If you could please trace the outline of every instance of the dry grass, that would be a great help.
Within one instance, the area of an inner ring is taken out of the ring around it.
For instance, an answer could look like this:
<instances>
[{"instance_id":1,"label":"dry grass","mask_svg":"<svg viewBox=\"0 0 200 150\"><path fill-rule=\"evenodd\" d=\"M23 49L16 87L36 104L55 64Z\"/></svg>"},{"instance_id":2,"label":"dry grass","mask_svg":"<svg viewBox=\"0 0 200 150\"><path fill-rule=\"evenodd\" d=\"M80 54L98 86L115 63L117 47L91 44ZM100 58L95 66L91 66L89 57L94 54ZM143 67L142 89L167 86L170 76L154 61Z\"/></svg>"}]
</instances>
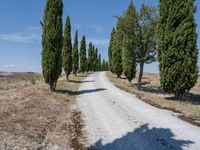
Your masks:
<instances>
[{"instance_id":1,"label":"dry grass","mask_svg":"<svg viewBox=\"0 0 200 150\"><path fill-rule=\"evenodd\" d=\"M145 73L143 78L143 82L141 90L138 90L136 85L137 81L137 76L133 81L133 86L128 86L129 84L123 79L119 79L114 75L110 72L107 72L107 76L109 77L110 81L114 83L115 85L121 89L134 94L140 99L152 105L162 109L172 110L173 112L177 113L178 117L179 117L185 120L198 126L200 126L200 79L199 79L197 84L191 91L191 93L187 94L184 95L184 100L181 100L183 101L172 99L173 95L167 94L163 92L160 86L159 79L159 75L155 74Z\"/></svg>"},{"instance_id":2,"label":"dry grass","mask_svg":"<svg viewBox=\"0 0 200 150\"><path fill-rule=\"evenodd\" d=\"M84 146L86 142L82 129L83 127L83 123L81 119L80 114L75 103L75 94L71 94L77 90L85 76L80 76L76 77L72 76L70 78L74 81L67 82L64 77L59 79L56 92L50 92L49 87L42 82L42 77L38 76L28 76L25 75L21 76L16 76L0 77L0 146L0 150L9 149L55 149L59 148L66 149L85 149Z\"/></svg>"},{"instance_id":3,"label":"dry grass","mask_svg":"<svg viewBox=\"0 0 200 150\"><path fill-rule=\"evenodd\" d=\"M31 86L37 84L42 81L42 77L39 75L29 75L21 74L23 75L18 75L4 76L0 76L0 91L3 90L8 90L18 88L22 87L20 88Z\"/></svg>"}]
</instances>

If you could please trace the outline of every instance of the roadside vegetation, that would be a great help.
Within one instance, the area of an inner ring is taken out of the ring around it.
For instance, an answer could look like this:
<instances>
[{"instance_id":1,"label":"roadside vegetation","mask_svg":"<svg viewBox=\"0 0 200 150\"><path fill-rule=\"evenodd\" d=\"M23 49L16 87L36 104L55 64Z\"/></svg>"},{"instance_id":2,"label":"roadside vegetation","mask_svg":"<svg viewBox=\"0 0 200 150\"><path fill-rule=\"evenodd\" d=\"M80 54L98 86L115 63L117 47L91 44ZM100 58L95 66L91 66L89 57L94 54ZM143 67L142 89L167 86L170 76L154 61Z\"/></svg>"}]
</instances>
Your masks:
<instances>
[{"instance_id":1,"label":"roadside vegetation","mask_svg":"<svg viewBox=\"0 0 200 150\"><path fill-rule=\"evenodd\" d=\"M194 17L194 13L197 11L193 0L177 1L167 1L161 0L159 10L158 8L142 4L140 11L137 12L132 1L122 16L117 17L116 28L113 28L111 35L108 53L109 59L109 70L119 78L123 75L130 83L135 78L137 70L137 64L139 69L139 75L137 83L139 89L141 88L144 64L153 62L157 59L159 63L160 84L163 91L170 94L174 94L175 99L183 99L184 94L189 92L194 87L197 82L198 76L198 58L197 39L196 26Z\"/></svg>"},{"instance_id":2,"label":"roadside vegetation","mask_svg":"<svg viewBox=\"0 0 200 150\"><path fill-rule=\"evenodd\" d=\"M43 30L42 37L42 71L45 83L49 84L51 91L55 91L56 89L58 79L62 72L62 68L64 70L66 75L66 79L69 80L69 75L72 71L75 76L76 76L78 72L83 72L81 73L92 71L97 71L108 70L108 64L105 60L101 61L101 55L98 50L92 42L89 43L88 56L86 59L86 38L84 34L80 45L80 51L79 48L78 30L76 30L72 47L71 28L70 18L71 17L67 16L65 26L63 30L62 16L63 16L63 0L46 0L46 6L44 12L43 21L40 22ZM64 29L64 34L63 32Z\"/></svg>"},{"instance_id":3,"label":"roadside vegetation","mask_svg":"<svg viewBox=\"0 0 200 150\"><path fill-rule=\"evenodd\" d=\"M70 76L71 81L67 82L64 75L59 79L57 85L57 89L55 92L51 92L48 86L44 83L41 75L20 75L0 76L0 84L1 88L0 93L0 149L22 149L26 148L31 149L49 149L53 148L70 149L85 149L86 142L86 138L84 136L83 127L84 125L81 119L80 113L78 110L75 102L76 92L86 75L77 74L77 76L71 75Z\"/></svg>"},{"instance_id":4,"label":"roadside vegetation","mask_svg":"<svg viewBox=\"0 0 200 150\"><path fill-rule=\"evenodd\" d=\"M133 94L135 95L141 100L154 106L162 109L166 109L171 111L174 112L174 115L177 116L182 119L195 125L200 126L200 100L199 102L200 96L200 77L198 80L197 84L192 89L190 93L185 93L182 100L176 99L174 98L173 94L166 93L162 88L160 84L160 78L158 74L144 73L143 82L142 81L140 91L137 87L137 82L139 75L140 74L136 74L136 78L134 78L132 82L132 86L128 86L130 85L126 80L125 76L120 77L122 78L117 78L117 76L112 74L111 72L107 72L107 75L110 81L117 87L123 90Z\"/></svg>"}]
</instances>

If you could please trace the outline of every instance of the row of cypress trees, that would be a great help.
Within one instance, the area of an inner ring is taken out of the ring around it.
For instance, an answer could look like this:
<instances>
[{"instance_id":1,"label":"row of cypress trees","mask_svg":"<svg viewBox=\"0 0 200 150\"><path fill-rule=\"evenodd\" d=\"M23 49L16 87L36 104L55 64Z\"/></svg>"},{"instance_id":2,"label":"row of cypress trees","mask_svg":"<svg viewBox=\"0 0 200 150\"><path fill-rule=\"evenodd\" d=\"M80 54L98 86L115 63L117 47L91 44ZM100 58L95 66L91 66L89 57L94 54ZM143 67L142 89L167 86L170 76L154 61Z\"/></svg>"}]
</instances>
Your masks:
<instances>
[{"instance_id":1,"label":"row of cypress trees","mask_svg":"<svg viewBox=\"0 0 200 150\"><path fill-rule=\"evenodd\" d=\"M63 25L62 21L63 9L63 4L62 0L47 0L46 3L46 7L45 7L43 20L41 23L43 29L42 40L42 67L43 75L45 83L49 84L52 91L54 91L56 87L57 81L62 72L62 67L64 70L66 75L67 81L71 72L76 76L78 71L83 73L87 71L98 71L102 70L102 66L102 65L106 65L105 59L101 64L101 56L97 49L90 41L88 52L88 57L86 57L86 38L87 37L83 36L80 43L80 53L79 50L78 32L76 29L73 46L72 47L71 30L70 16L67 17L64 30L64 35L63 32ZM106 69L105 66L103 69Z\"/></svg>"},{"instance_id":2,"label":"row of cypress trees","mask_svg":"<svg viewBox=\"0 0 200 150\"><path fill-rule=\"evenodd\" d=\"M109 69L119 77L124 74L130 82L135 76L137 63L139 64L140 71L139 73L138 84L139 88L142 79L144 63L150 63L156 60L156 55L159 61L160 79L161 85L166 92L173 93L178 98L193 87L197 81L198 75L198 68L197 64L198 58L197 40L196 25L194 17L194 13L196 12L196 8L194 4L194 0L160 0L159 14L156 8L142 4L140 12L137 12L132 2L130 4L127 10L122 17L118 17L117 26L112 30L109 48L108 50L109 62Z\"/></svg>"},{"instance_id":3,"label":"row of cypress trees","mask_svg":"<svg viewBox=\"0 0 200 150\"><path fill-rule=\"evenodd\" d=\"M125 13L121 17L117 17L117 23L116 28L113 28L111 35L109 49L108 48L109 63L109 67L111 71L119 77L123 74L125 75L127 79L131 82L133 78L135 78L137 70L137 62L140 67L140 69L138 84L139 87L142 79L144 63L150 63L155 61L155 56L156 52L155 47L155 29L156 25L157 11L155 7L147 6L143 4L141 8L140 12L137 12L132 2L131 2L128 7Z\"/></svg>"}]
</instances>

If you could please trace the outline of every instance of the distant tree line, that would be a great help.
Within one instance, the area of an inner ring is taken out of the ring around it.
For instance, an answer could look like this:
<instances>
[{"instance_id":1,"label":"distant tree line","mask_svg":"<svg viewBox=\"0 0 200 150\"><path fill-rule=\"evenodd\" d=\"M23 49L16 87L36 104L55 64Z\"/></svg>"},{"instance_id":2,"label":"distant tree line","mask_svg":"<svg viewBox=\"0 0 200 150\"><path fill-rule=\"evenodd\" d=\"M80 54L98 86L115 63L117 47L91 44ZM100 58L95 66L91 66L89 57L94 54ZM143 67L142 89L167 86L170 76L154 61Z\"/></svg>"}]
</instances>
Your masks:
<instances>
[{"instance_id":1,"label":"distant tree line","mask_svg":"<svg viewBox=\"0 0 200 150\"><path fill-rule=\"evenodd\" d=\"M86 51L87 47L85 34L82 38L80 44L80 48L79 50L78 31L76 29L73 45L72 47L71 28L70 18L71 17L67 16L63 34L63 25L62 21L63 9L63 4L62 0L47 0L46 3L46 8L45 6L43 21L41 21L41 25L43 30L42 37L42 71L45 83L49 83L51 91L54 91L56 87L57 81L60 76L62 72L62 67L65 72L67 81L69 80L69 76L71 72L76 76L78 71L83 73L91 71L101 71L108 70L108 64L105 60L101 61L101 55L98 50L92 42L89 43L88 56Z\"/></svg>"},{"instance_id":2,"label":"distant tree line","mask_svg":"<svg viewBox=\"0 0 200 150\"><path fill-rule=\"evenodd\" d=\"M109 70L119 78L123 74L130 83L134 77L135 78L138 66L139 70L138 87L140 89L143 73L144 64L153 62L157 60L159 61L160 81L162 88L167 92L174 93L175 97L179 98L193 87L197 81L198 75L198 68L197 63L198 57L197 40L196 25L194 17L194 13L196 12L196 8L194 5L194 0L160 0L160 5L159 9L155 7L142 4L140 11L137 12L135 7L131 1L127 9L122 16L118 17L116 27L112 31L108 50L109 64Z\"/></svg>"}]
</instances>

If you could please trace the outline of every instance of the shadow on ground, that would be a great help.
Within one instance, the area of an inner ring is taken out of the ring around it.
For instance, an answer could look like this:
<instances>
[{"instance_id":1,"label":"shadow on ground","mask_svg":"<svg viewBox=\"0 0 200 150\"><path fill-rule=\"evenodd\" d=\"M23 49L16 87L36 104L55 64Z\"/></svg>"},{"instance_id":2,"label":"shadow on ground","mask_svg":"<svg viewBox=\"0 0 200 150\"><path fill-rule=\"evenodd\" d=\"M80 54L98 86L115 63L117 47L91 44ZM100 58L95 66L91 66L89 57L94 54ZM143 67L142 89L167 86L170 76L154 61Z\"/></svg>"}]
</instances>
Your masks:
<instances>
[{"instance_id":1,"label":"shadow on ground","mask_svg":"<svg viewBox=\"0 0 200 150\"><path fill-rule=\"evenodd\" d=\"M95 143L96 144L88 148L88 150L136 150L140 149L145 150L169 150L167 149L180 150L184 148L182 147L186 147L193 143L195 143L194 142L187 140L181 140L174 139L174 135L171 131L170 129L160 128L155 128L149 129L148 124L145 124L141 126L133 131L128 133L124 136L115 140L111 143L106 144L102 144L102 140L101 139Z\"/></svg>"},{"instance_id":2,"label":"shadow on ground","mask_svg":"<svg viewBox=\"0 0 200 150\"><path fill-rule=\"evenodd\" d=\"M141 87L141 89L139 90L146 92L154 94L168 94L170 93L166 93L162 88L163 87L155 87L147 85L150 83L146 82L142 82ZM200 105L200 96L199 94L195 94L190 92L185 93L182 97L181 100L195 105ZM178 100L173 96L169 96L169 97L164 98L167 100ZM134 84L135 86L138 84Z\"/></svg>"},{"instance_id":3,"label":"shadow on ground","mask_svg":"<svg viewBox=\"0 0 200 150\"><path fill-rule=\"evenodd\" d=\"M108 89L100 88L96 88L98 89L93 89L83 90L77 91L73 91L66 89L59 89L55 90L55 92L64 94L75 95L87 94L101 91L107 90Z\"/></svg>"},{"instance_id":4,"label":"shadow on ground","mask_svg":"<svg viewBox=\"0 0 200 150\"><path fill-rule=\"evenodd\" d=\"M141 86L141 90L145 92L153 93L154 94L166 94L161 88L161 87L156 88L158 87L146 86Z\"/></svg>"},{"instance_id":5,"label":"shadow on ground","mask_svg":"<svg viewBox=\"0 0 200 150\"><path fill-rule=\"evenodd\" d=\"M189 93L185 93L181 98L180 101L184 101L190 103L194 105L200 105L200 95L198 94ZM166 100L178 100L174 97L167 97Z\"/></svg>"},{"instance_id":6,"label":"shadow on ground","mask_svg":"<svg viewBox=\"0 0 200 150\"><path fill-rule=\"evenodd\" d=\"M85 83L94 82L96 80L89 80L81 81L73 80L69 80L69 82L78 83Z\"/></svg>"}]
</instances>

